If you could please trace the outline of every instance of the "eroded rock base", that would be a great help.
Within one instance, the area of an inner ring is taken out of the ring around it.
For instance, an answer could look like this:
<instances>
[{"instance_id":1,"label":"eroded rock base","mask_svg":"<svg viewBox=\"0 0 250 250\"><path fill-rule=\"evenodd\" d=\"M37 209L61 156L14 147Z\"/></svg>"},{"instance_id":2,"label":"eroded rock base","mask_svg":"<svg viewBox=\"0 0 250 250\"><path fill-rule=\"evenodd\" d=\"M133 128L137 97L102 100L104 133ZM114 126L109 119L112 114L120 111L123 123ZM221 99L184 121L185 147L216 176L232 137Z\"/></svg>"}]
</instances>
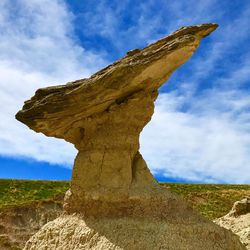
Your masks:
<instances>
[{"instance_id":1,"label":"eroded rock base","mask_svg":"<svg viewBox=\"0 0 250 250\"><path fill-rule=\"evenodd\" d=\"M26 243L24 250L43 250L47 249L68 250L86 250L90 249L101 250L157 250L161 249L178 250L199 250L203 249L210 250L240 250L246 249L240 243L237 237L228 231L217 226L211 222L205 221L198 223L181 223L177 221L171 222L162 221L152 218L151 219L145 218L136 219L132 218L108 219L103 218L99 220L85 219L78 215L64 215L46 225Z\"/></svg>"},{"instance_id":2,"label":"eroded rock base","mask_svg":"<svg viewBox=\"0 0 250 250\"><path fill-rule=\"evenodd\" d=\"M24 250L46 250L50 249L63 250L86 250L93 249L97 250L101 249L106 250L157 250L161 249L170 250L199 250L203 249L210 250L241 250L245 249L236 235L226 229L222 228L198 214L185 202L178 196L172 193L165 188L158 185L153 185L150 189L142 191L140 187L136 183L131 186L131 196L123 203L103 203L95 204L96 201L92 201L89 208L85 207L87 213L64 214L55 220L42 227L26 244Z\"/></svg>"}]
</instances>

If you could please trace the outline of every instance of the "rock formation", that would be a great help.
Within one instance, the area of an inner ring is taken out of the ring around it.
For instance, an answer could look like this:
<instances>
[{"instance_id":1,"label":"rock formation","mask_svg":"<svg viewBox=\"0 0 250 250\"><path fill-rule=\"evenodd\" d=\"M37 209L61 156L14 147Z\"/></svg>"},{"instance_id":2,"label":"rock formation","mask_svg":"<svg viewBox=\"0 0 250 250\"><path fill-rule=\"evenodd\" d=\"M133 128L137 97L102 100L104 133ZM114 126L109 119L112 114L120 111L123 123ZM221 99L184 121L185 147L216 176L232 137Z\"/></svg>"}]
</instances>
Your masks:
<instances>
[{"instance_id":1,"label":"rock formation","mask_svg":"<svg viewBox=\"0 0 250 250\"><path fill-rule=\"evenodd\" d=\"M199 216L183 201L165 189L158 186L139 151L139 135L145 125L149 122L154 111L154 102L158 94L158 89L170 76L172 72L189 59L198 46L201 39L216 29L217 24L206 24L198 26L185 27L141 50L138 49L128 52L126 56L87 79L83 79L60 86L39 89L31 99L25 102L22 110L17 113L16 118L27 125L36 132L41 132L46 135L64 139L69 142L73 143L78 150L78 154L75 160L70 191L66 192L64 206L65 214L54 221L47 224L26 244L26 249L160 249L244 249L236 238L230 233Z\"/></svg>"},{"instance_id":2,"label":"rock formation","mask_svg":"<svg viewBox=\"0 0 250 250\"><path fill-rule=\"evenodd\" d=\"M223 227L230 230L236 234L240 236L240 239L242 243L246 246L246 248L250 250L250 197L246 197L240 201L235 202L231 211L226 215L222 217L215 220L214 222Z\"/></svg>"},{"instance_id":3,"label":"rock formation","mask_svg":"<svg viewBox=\"0 0 250 250\"><path fill-rule=\"evenodd\" d=\"M62 201L63 197L59 196L54 198L54 200L42 201L35 201L30 203L17 206L9 206L5 208L0 208L0 250L19 250L23 248L27 240L33 235L44 225L50 221L55 219L62 214Z\"/></svg>"}]
</instances>

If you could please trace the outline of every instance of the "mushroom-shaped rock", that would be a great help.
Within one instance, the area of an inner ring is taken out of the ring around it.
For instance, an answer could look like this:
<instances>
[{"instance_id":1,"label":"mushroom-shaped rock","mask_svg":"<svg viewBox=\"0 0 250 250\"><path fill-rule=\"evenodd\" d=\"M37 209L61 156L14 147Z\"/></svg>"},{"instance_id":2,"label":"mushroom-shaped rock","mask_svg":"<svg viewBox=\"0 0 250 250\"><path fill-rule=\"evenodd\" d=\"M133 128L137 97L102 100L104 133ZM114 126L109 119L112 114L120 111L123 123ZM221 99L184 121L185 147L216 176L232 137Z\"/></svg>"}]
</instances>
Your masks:
<instances>
[{"instance_id":1,"label":"mushroom-shaped rock","mask_svg":"<svg viewBox=\"0 0 250 250\"><path fill-rule=\"evenodd\" d=\"M60 249L185 249L178 248L173 237L167 230L178 230L167 226L166 222L191 224L186 228L191 232L196 230L203 231L199 223L203 226L208 224L210 229L204 232L191 249L201 249L205 246L209 249L242 249L238 241L232 238L225 230L217 248L210 248L220 229L195 213L185 202L157 184L149 170L139 151L139 135L145 125L149 122L154 111L154 102L158 94L158 89L170 76L172 72L189 59L198 46L202 38L208 35L217 28L217 24L204 24L182 28L172 34L140 50L138 49L128 52L126 56L88 78L69 83L65 85L40 89L35 94L30 100L25 102L22 110L17 113L16 118L27 125L36 132L41 132L46 135L64 139L69 142L73 143L78 150L78 154L75 160L70 190L66 193L65 198L64 208L69 217L64 216L45 227L27 243L26 249L42 249L43 245L53 250L56 245ZM192 245L193 240L186 233L185 229L181 237L187 238L182 241ZM135 229L140 238L138 242L133 237ZM150 221L148 229L144 230L145 220ZM80 214L84 217L70 217L74 213ZM51 233L55 234L52 242L48 237ZM155 230L161 227L161 232L156 236ZM208 245L204 244L204 239L208 237ZM194 223L198 224L197 229L192 228ZM153 223L152 218L159 221Z\"/></svg>"},{"instance_id":2,"label":"mushroom-shaped rock","mask_svg":"<svg viewBox=\"0 0 250 250\"><path fill-rule=\"evenodd\" d=\"M84 196L98 200L122 200L129 195L131 184L135 175L139 170L143 176L140 181L151 185L155 183L149 172L147 167L139 152L139 135L144 126L149 122L154 111L154 102L158 94L158 88L168 79L172 72L189 59L198 46L202 38L206 36L216 28L217 24L204 24L204 25L181 28L171 35L156 42L141 50L129 51L126 56L88 78L69 83L65 85L38 89L33 97L25 103L22 110L17 113L16 118L37 132L41 132L46 135L64 139L74 144L79 151L75 161L71 187L71 194L78 197L78 205L82 206L79 202Z\"/></svg>"},{"instance_id":3,"label":"mushroom-shaped rock","mask_svg":"<svg viewBox=\"0 0 250 250\"><path fill-rule=\"evenodd\" d=\"M73 143L80 150L87 147L84 137L89 132L86 128L91 121L103 114L115 111L128 103L132 99L134 109L138 103L145 101L137 99L151 99L153 102L157 96L157 90L169 77L173 71L189 59L198 46L201 39L217 28L217 24L204 24L204 25L181 28L172 34L154 43L143 49L130 52L123 58L103 69L87 79L78 80L64 85L39 89L36 91L35 96L25 102L22 110L17 113L16 118L27 125L36 132L41 132L48 136L61 138ZM147 112L142 104L142 113ZM131 117L135 116L136 111L130 114ZM126 123L122 123L122 127L127 127ZM144 122L148 122L149 117L147 120L143 119Z\"/></svg>"}]
</instances>

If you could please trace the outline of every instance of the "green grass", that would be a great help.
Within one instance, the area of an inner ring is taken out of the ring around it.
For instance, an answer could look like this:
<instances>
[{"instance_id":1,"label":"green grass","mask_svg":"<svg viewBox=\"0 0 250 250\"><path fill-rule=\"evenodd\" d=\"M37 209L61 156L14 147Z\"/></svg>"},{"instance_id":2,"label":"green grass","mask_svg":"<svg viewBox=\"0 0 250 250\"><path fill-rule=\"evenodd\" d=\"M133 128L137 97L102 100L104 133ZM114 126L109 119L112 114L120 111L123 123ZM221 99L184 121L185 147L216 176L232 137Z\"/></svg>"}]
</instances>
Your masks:
<instances>
[{"instance_id":1,"label":"green grass","mask_svg":"<svg viewBox=\"0 0 250 250\"><path fill-rule=\"evenodd\" d=\"M7 206L23 205L32 202L37 201L50 200L63 195L69 187L69 181L38 181L22 180L4 179L0 179L0 208L3 208Z\"/></svg>"},{"instance_id":2,"label":"green grass","mask_svg":"<svg viewBox=\"0 0 250 250\"><path fill-rule=\"evenodd\" d=\"M191 203L194 208L209 219L214 219L224 215L230 210L235 201L240 200L246 196L250 196L250 185L236 185L190 184L164 183L160 184L168 188L172 191L182 196L186 200ZM0 179L0 209L12 206L18 206L27 204L38 201L51 200L56 198L62 201L62 198L64 194L69 187L69 181L40 181L14 180Z\"/></svg>"},{"instance_id":3,"label":"green grass","mask_svg":"<svg viewBox=\"0 0 250 250\"><path fill-rule=\"evenodd\" d=\"M172 191L182 196L186 200L191 203L193 207L206 217L210 219L214 219L222 216L229 212L232 206L235 201L240 200L247 196L250 196L250 185L242 185L204 184L187 184L165 183L160 184L168 188Z\"/></svg>"}]
</instances>

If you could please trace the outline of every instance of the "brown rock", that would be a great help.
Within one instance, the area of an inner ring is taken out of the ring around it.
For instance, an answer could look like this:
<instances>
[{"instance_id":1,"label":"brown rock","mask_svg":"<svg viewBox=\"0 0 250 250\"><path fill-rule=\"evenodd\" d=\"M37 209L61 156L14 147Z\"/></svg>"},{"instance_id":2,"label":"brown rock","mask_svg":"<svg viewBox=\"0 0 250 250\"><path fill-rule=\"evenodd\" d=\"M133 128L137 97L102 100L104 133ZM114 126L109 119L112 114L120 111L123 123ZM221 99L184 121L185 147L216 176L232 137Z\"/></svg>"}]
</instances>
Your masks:
<instances>
[{"instance_id":1,"label":"brown rock","mask_svg":"<svg viewBox=\"0 0 250 250\"><path fill-rule=\"evenodd\" d=\"M141 50L130 51L126 56L87 79L79 80L65 85L37 90L36 95L26 102L22 110L17 113L16 118L24 123L37 132L63 139L74 144L79 151L75 160L70 191L66 193L64 206L65 212L72 215L65 215L43 227L26 245L26 249L83 249L200 249L204 246L209 249L244 249L235 237L198 215L183 201L165 189L158 186L139 152L139 135L145 125L149 122L154 111L154 102L158 94L158 88L168 79L172 72L189 59L198 46L201 39L216 29L217 24L203 24L205 25L186 27L178 30L174 33Z\"/></svg>"},{"instance_id":2,"label":"brown rock","mask_svg":"<svg viewBox=\"0 0 250 250\"><path fill-rule=\"evenodd\" d=\"M71 202L67 202L67 209L78 211L75 205L82 209L81 200L85 197L96 200L123 201L130 195L130 189L136 169L136 165L138 161L145 165L140 171L140 175L146 175L147 179L141 178L145 186L147 180L150 186L156 184L149 172L145 163L139 153L139 135L144 126L149 122L154 111L154 102L158 94L158 88L168 79L172 72L182 64L191 56L198 46L202 37L206 36L216 28L217 24L205 24L205 25L182 28L171 35L141 50L136 50L136 53L129 52L127 56L98 72L88 79L83 79L65 85L41 89L37 90L35 96L25 103L22 110L17 113L16 118L24 123L37 132L41 132L46 135L64 139L74 144L79 151L75 161L72 179L71 191L67 194L74 196ZM77 204L73 204L77 199Z\"/></svg>"},{"instance_id":3,"label":"brown rock","mask_svg":"<svg viewBox=\"0 0 250 250\"><path fill-rule=\"evenodd\" d=\"M250 197L247 197L239 201L235 202L232 208L232 209L229 214L230 216L235 217L249 213L250 213Z\"/></svg>"},{"instance_id":4,"label":"brown rock","mask_svg":"<svg viewBox=\"0 0 250 250\"><path fill-rule=\"evenodd\" d=\"M222 227L223 227L231 231L239 236L241 241L246 247L246 248L250 250L250 197L247 197L239 201L235 202L230 212L224 216L215 220L214 222Z\"/></svg>"},{"instance_id":5,"label":"brown rock","mask_svg":"<svg viewBox=\"0 0 250 250\"><path fill-rule=\"evenodd\" d=\"M35 201L31 203L15 206L9 206L5 208L0 208L0 250L15 250L22 249L25 245L26 241L34 234L45 224L54 219L58 217L62 214L62 203L63 197L57 196L59 197L55 197L55 200L47 201Z\"/></svg>"}]
</instances>

